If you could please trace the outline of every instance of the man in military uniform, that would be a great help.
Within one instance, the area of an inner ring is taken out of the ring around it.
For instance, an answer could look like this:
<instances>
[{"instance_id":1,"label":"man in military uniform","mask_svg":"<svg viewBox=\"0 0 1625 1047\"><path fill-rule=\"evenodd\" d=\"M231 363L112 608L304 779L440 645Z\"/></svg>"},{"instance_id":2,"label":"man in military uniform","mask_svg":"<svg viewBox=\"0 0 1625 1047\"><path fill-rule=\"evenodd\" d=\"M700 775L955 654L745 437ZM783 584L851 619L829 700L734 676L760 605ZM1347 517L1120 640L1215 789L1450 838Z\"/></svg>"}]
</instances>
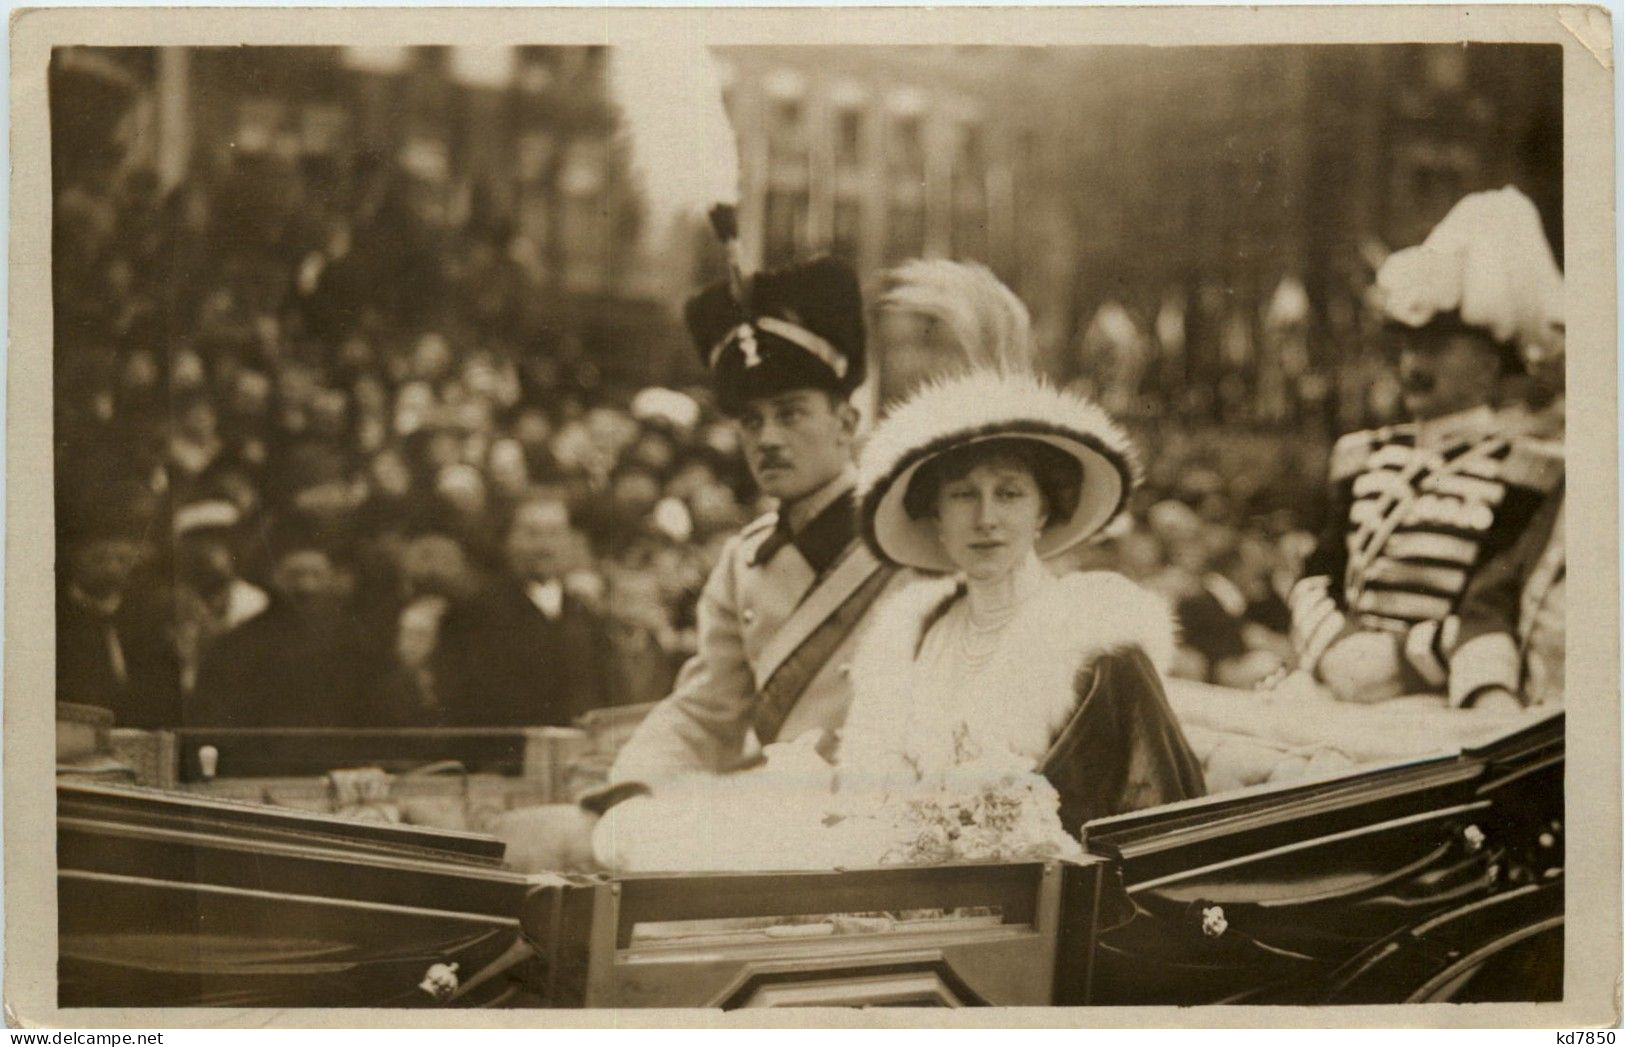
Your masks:
<instances>
[{"instance_id":1,"label":"man in military uniform","mask_svg":"<svg viewBox=\"0 0 1625 1047\"><path fill-rule=\"evenodd\" d=\"M1457 641L1459 603L1478 567L1516 541L1563 473L1562 446L1510 432L1491 406L1500 374L1517 364L1519 347L1548 335L1562 283L1532 204L1513 188L1464 198L1421 246L1398 252L1385 262L1376 279L1388 331L1399 343L1400 376L1410 423L1346 435L1333 448L1330 469L1332 493L1325 531L1289 601L1298 663L1343 700L1378 701L1408 693L1446 690L1450 655Z\"/></svg>"},{"instance_id":2,"label":"man in military uniform","mask_svg":"<svg viewBox=\"0 0 1625 1047\"><path fill-rule=\"evenodd\" d=\"M746 526L726 544L700 598L698 652L681 671L672 694L654 709L621 750L611 772L611 783L652 782L677 773L726 771L746 759L749 738L763 745L819 732L830 742L844 721L851 690L845 672L859 623L893 576L858 540L853 502L853 446L858 418L848 398L863 380L865 336L862 301L855 273L837 260L825 259L754 277L743 309L727 283L717 283L689 301L684 319L713 376L721 409L737 420L747 462L762 491L778 500L778 508Z\"/></svg>"},{"instance_id":3,"label":"man in military uniform","mask_svg":"<svg viewBox=\"0 0 1625 1047\"><path fill-rule=\"evenodd\" d=\"M851 694L847 668L862 620L899 574L873 558L856 533L853 456L858 416L849 400L865 373L864 309L857 279L849 266L829 258L786 269L757 273L744 291L721 281L689 300L684 320L713 378L720 407L737 421L747 462L761 490L778 501L777 509L750 523L727 542L702 592L698 608L698 651L681 670L672 692L651 711L617 755L608 787L582 799L580 808L541 808L505 815L492 830L509 842L509 861L523 868L556 868L592 865L590 838L599 817L673 776L732 771L755 758L755 747L813 736L827 754L845 718Z\"/></svg>"}]
</instances>

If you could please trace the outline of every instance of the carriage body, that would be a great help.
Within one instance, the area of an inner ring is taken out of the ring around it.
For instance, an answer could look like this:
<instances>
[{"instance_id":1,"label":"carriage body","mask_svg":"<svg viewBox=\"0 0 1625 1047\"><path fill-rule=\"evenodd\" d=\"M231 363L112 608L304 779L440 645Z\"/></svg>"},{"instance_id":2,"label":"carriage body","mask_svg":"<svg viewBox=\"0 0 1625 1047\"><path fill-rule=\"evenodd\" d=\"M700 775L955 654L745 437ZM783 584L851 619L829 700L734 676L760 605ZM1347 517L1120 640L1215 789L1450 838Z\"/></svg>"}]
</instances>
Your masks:
<instances>
[{"instance_id":1,"label":"carriage body","mask_svg":"<svg viewBox=\"0 0 1625 1047\"><path fill-rule=\"evenodd\" d=\"M630 877L521 875L502 866L502 844L477 830L490 811L566 797L604 756L591 733L243 739L183 736L166 742L178 756L177 778L159 789L62 777L57 788L62 1005L705 1007L1349 1003L1562 998L1564 719L1558 714L1480 744L1301 782L1271 783L1089 823L1082 861ZM385 824L340 794L356 782L314 772L315 765L408 764L433 752L461 752L440 774L390 776L388 796L372 798L420 824ZM203 744L252 774L201 781L185 768Z\"/></svg>"}]
</instances>

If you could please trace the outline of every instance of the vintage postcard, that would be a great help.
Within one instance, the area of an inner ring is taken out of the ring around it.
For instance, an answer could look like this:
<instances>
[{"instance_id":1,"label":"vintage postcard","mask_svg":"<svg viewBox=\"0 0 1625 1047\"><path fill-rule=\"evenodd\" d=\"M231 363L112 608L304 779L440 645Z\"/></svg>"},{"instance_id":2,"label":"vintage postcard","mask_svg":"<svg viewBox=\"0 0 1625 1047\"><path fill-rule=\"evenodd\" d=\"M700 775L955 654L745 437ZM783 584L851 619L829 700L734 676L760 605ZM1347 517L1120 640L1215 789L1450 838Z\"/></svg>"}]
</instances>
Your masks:
<instances>
[{"instance_id":1,"label":"vintage postcard","mask_svg":"<svg viewBox=\"0 0 1625 1047\"><path fill-rule=\"evenodd\" d=\"M15 1026L1593 1026L1620 1021L1620 711L1613 26L1600 7L1335 7L912 9L35 9L13 19L5 780L6 1017Z\"/></svg>"}]
</instances>

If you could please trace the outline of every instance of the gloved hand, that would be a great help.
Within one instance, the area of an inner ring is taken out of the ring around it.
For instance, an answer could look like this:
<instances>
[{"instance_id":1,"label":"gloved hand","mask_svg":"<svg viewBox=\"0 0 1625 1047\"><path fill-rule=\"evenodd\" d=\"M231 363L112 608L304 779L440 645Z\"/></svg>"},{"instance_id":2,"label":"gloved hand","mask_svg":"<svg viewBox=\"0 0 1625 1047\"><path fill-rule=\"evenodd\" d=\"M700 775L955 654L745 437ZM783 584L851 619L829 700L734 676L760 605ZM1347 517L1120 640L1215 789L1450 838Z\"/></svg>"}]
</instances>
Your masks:
<instances>
[{"instance_id":1,"label":"gloved hand","mask_svg":"<svg viewBox=\"0 0 1625 1047\"><path fill-rule=\"evenodd\" d=\"M593 852L593 834L600 817L574 804L550 804L512 810L497 816L489 828L490 833L507 844L505 859L510 867L522 872L595 872L601 870Z\"/></svg>"},{"instance_id":2,"label":"gloved hand","mask_svg":"<svg viewBox=\"0 0 1625 1047\"><path fill-rule=\"evenodd\" d=\"M823 731L811 731L788 742L768 745L752 768L722 775L701 774L665 779L650 786L652 791L621 800L608 809L594 828L592 846L597 863L615 871L734 870L822 866L807 850L820 844L815 831L829 806L834 770L819 752Z\"/></svg>"},{"instance_id":3,"label":"gloved hand","mask_svg":"<svg viewBox=\"0 0 1625 1047\"><path fill-rule=\"evenodd\" d=\"M653 823L657 818L658 806L649 794L641 794L621 801L604 813L593 826L590 842L591 855L600 867L613 871L624 871L636 865L636 848L649 843L651 834L659 832L659 826Z\"/></svg>"},{"instance_id":4,"label":"gloved hand","mask_svg":"<svg viewBox=\"0 0 1625 1047\"><path fill-rule=\"evenodd\" d=\"M1499 686L1490 686L1478 690L1469 700L1468 708L1498 715L1521 713L1524 707L1516 695L1507 688Z\"/></svg>"},{"instance_id":5,"label":"gloved hand","mask_svg":"<svg viewBox=\"0 0 1625 1047\"><path fill-rule=\"evenodd\" d=\"M1322 681L1342 701L1365 703L1381 702L1405 694L1404 673L1398 639L1388 633L1358 630L1334 642L1320 660L1317 671Z\"/></svg>"}]
</instances>

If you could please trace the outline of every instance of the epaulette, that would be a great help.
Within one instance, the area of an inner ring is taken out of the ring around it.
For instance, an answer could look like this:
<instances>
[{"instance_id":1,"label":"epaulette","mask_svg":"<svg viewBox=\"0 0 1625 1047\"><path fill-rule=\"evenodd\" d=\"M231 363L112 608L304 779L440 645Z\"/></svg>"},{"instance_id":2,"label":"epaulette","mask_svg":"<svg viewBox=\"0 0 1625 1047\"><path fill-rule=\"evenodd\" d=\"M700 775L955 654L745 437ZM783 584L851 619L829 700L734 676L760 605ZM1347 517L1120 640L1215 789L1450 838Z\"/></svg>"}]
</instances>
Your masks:
<instances>
[{"instance_id":1,"label":"epaulette","mask_svg":"<svg viewBox=\"0 0 1625 1047\"><path fill-rule=\"evenodd\" d=\"M1331 481L1335 483L1347 480L1363 470L1370 455L1384 440L1384 432L1380 430L1363 430L1346 434L1337 440L1331 451L1328 470Z\"/></svg>"},{"instance_id":2,"label":"epaulette","mask_svg":"<svg viewBox=\"0 0 1625 1047\"><path fill-rule=\"evenodd\" d=\"M1518 437L1513 440L1501 470L1501 478L1505 483L1546 492L1552 492L1564 476L1564 455L1562 443L1530 437Z\"/></svg>"}]
</instances>

